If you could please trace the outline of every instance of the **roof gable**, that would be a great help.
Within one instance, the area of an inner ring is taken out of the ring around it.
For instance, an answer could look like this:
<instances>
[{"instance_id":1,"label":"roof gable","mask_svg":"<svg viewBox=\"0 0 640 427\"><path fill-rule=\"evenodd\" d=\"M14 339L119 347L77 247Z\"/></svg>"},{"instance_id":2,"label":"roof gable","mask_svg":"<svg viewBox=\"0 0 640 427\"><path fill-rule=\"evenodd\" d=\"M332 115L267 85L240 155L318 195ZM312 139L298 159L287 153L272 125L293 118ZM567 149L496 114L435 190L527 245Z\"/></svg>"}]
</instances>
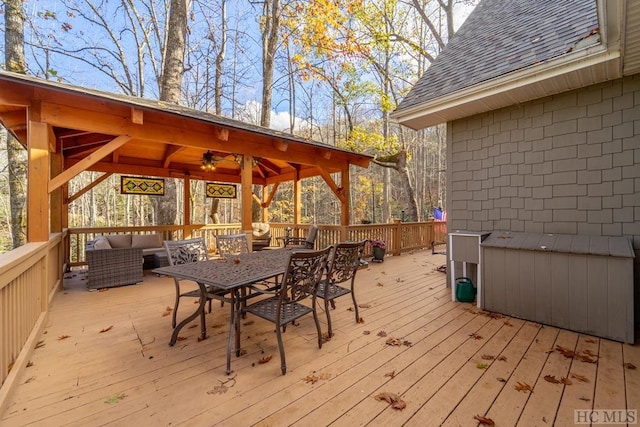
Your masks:
<instances>
[{"instance_id":1,"label":"roof gable","mask_svg":"<svg viewBox=\"0 0 640 427\"><path fill-rule=\"evenodd\" d=\"M598 31L598 17L596 0L483 0L474 10L447 46L400 104L397 111L405 110L419 104L545 61L570 53L578 43L584 44L587 39L591 44L599 42L599 37L588 37Z\"/></svg>"}]
</instances>

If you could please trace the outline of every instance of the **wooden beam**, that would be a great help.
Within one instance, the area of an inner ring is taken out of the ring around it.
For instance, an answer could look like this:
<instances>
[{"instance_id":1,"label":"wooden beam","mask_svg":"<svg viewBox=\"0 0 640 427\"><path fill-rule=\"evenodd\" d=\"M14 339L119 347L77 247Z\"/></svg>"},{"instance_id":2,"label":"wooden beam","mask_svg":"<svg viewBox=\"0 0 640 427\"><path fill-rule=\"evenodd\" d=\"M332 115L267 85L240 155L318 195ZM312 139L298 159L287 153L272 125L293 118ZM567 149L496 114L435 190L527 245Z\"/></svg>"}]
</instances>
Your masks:
<instances>
[{"instance_id":1,"label":"wooden beam","mask_svg":"<svg viewBox=\"0 0 640 427\"><path fill-rule=\"evenodd\" d=\"M279 186L279 183L274 183L269 193L267 198L263 204L263 208L265 208L269 207L274 197Z\"/></svg>"},{"instance_id":2,"label":"wooden beam","mask_svg":"<svg viewBox=\"0 0 640 427\"><path fill-rule=\"evenodd\" d=\"M27 112L25 108L21 108L16 110L5 112L0 113L0 118L2 122L6 128L11 129L17 126L21 127L21 128L26 126L27 118Z\"/></svg>"},{"instance_id":3,"label":"wooden beam","mask_svg":"<svg viewBox=\"0 0 640 427\"><path fill-rule=\"evenodd\" d=\"M341 179L342 193L344 197L344 201L341 200L341 225L344 227L348 226L350 221L350 207L349 203L350 199L350 186L349 167L348 167L342 171L341 175ZM343 236L343 240L346 239L347 236ZM346 231L346 227L342 229Z\"/></svg>"},{"instance_id":4,"label":"wooden beam","mask_svg":"<svg viewBox=\"0 0 640 427\"><path fill-rule=\"evenodd\" d=\"M52 233L61 232L65 228L63 224L65 221L65 214L64 210L66 207L64 200L64 188L59 188L50 194L50 230ZM64 160L60 149L61 141L54 138L53 141L55 143L54 150L50 152L50 176L56 176L63 172ZM50 138L52 133L50 129Z\"/></svg>"},{"instance_id":5,"label":"wooden beam","mask_svg":"<svg viewBox=\"0 0 640 427\"><path fill-rule=\"evenodd\" d=\"M342 187L338 187L338 186L328 172L327 173L324 169L320 169L320 173L322 177L334 194L339 200L341 203L345 203L345 197L343 192Z\"/></svg>"},{"instance_id":6,"label":"wooden beam","mask_svg":"<svg viewBox=\"0 0 640 427\"><path fill-rule=\"evenodd\" d=\"M224 128L219 127L215 127L215 133L217 138L221 141L225 141L225 142L229 140L229 130Z\"/></svg>"},{"instance_id":7,"label":"wooden beam","mask_svg":"<svg viewBox=\"0 0 640 427\"><path fill-rule=\"evenodd\" d=\"M132 139L127 135L120 135L71 167L69 168L49 182L48 191L50 193L57 188L66 183L81 172L85 171L91 166L99 161L106 156L110 154Z\"/></svg>"},{"instance_id":8,"label":"wooden beam","mask_svg":"<svg viewBox=\"0 0 640 427\"><path fill-rule=\"evenodd\" d=\"M164 156L163 166L164 168L168 168L171 162L171 160L175 155L181 151L182 151L188 147L172 145L168 145L167 149Z\"/></svg>"},{"instance_id":9,"label":"wooden beam","mask_svg":"<svg viewBox=\"0 0 640 427\"><path fill-rule=\"evenodd\" d=\"M280 151L285 152L288 150L288 143L284 141L278 140L273 144L276 149Z\"/></svg>"},{"instance_id":10,"label":"wooden beam","mask_svg":"<svg viewBox=\"0 0 640 427\"><path fill-rule=\"evenodd\" d=\"M295 170L294 175L295 177L293 181L293 194L294 198L293 203L294 216L293 221L295 225L300 224L301 218L301 184L298 170Z\"/></svg>"},{"instance_id":11,"label":"wooden beam","mask_svg":"<svg viewBox=\"0 0 640 427\"><path fill-rule=\"evenodd\" d=\"M252 204L253 200L252 185L252 156L248 155L244 155L242 159L241 170L242 207L241 230L246 233L249 241L249 246L251 249L252 227L251 225L252 221Z\"/></svg>"},{"instance_id":12,"label":"wooden beam","mask_svg":"<svg viewBox=\"0 0 640 427\"><path fill-rule=\"evenodd\" d=\"M191 223L191 181L189 176L185 176L183 181L184 185L183 203L183 213L184 217L183 219L183 223L186 227L185 228L188 232L185 238L191 238L192 227L190 227Z\"/></svg>"},{"instance_id":13,"label":"wooden beam","mask_svg":"<svg viewBox=\"0 0 640 427\"><path fill-rule=\"evenodd\" d=\"M143 110L141 110L135 107L131 107L131 121L133 124L142 125L144 124L144 114Z\"/></svg>"},{"instance_id":14,"label":"wooden beam","mask_svg":"<svg viewBox=\"0 0 640 427\"><path fill-rule=\"evenodd\" d=\"M73 195L68 197L66 201L67 204L71 203L105 180L114 173L109 172L105 173L80 190Z\"/></svg>"},{"instance_id":15,"label":"wooden beam","mask_svg":"<svg viewBox=\"0 0 640 427\"><path fill-rule=\"evenodd\" d=\"M36 242L46 242L49 238L49 196L46 185L49 181L50 168L49 149L49 143L48 139L49 131L46 123L29 120L28 125L28 132L27 155L28 159L27 214L27 240L29 243Z\"/></svg>"}]
</instances>

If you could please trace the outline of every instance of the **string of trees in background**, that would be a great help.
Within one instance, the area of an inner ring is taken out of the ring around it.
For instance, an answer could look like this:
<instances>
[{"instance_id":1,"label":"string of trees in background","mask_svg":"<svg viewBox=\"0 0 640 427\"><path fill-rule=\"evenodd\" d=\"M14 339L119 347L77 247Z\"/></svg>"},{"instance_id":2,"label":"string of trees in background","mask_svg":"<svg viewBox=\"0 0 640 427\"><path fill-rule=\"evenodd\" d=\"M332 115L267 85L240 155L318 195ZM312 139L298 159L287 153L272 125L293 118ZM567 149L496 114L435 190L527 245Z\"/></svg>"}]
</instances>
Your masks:
<instances>
[{"instance_id":1,"label":"string of trees in background","mask_svg":"<svg viewBox=\"0 0 640 427\"><path fill-rule=\"evenodd\" d=\"M265 0L259 1L199 0L3 0L5 20L4 69L77 85L167 101L264 126L269 126L328 144L374 155L376 160L368 170L352 169L351 222L387 222L391 217L414 221L426 219L436 206L446 205L444 129L437 127L418 132L400 127L388 116L453 35L457 13L462 6L470 7L478 0ZM163 200L146 196L119 196L119 176L112 176L70 205L69 226L178 224L182 218L181 181L167 180L167 193ZM15 236L26 221L16 213L14 199L25 193L24 172L16 184L8 173L12 162L25 163L24 149L1 131L0 244L6 249L24 242ZM339 220L339 204L320 178L302 180L303 222L334 224ZM271 221L288 222L292 221L292 186L281 185L269 211ZM192 182L192 223L211 222L211 201L204 198L204 183ZM226 200L219 203L221 222L239 222L239 202ZM97 173L84 173L70 182L69 195L98 177ZM16 44L23 43L24 64L16 69L9 58ZM22 29L24 41L12 36ZM10 193L9 184L18 186Z\"/></svg>"}]
</instances>

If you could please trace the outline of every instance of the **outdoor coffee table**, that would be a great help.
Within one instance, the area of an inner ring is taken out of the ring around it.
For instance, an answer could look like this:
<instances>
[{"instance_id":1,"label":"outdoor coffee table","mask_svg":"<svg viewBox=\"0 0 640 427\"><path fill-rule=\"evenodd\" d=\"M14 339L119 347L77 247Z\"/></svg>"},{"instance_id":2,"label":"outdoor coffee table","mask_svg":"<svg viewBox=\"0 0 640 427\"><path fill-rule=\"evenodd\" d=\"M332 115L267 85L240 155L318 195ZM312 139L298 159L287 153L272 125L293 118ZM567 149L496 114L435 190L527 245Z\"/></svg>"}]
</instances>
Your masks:
<instances>
[{"instance_id":1,"label":"outdoor coffee table","mask_svg":"<svg viewBox=\"0 0 640 427\"><path fill-rule=\"evenodd\" d=\"M253 284L284 274L291 251L285 248L236 255L221 259L215 259L153 269L154 273L197 282L201 293L196 311L180 322L174 329L169 345L173 346L177 340L178 334L183 327L200 315L206 304L206 287L209 286L224 290L229 290L231 294L231 312L228 339L226 373L231 374L231 352L234 335L236 343L236 356L240 356L240 315L241 303L245 298L241 295L241 290ZM201 333L203 339L207 337L204 328Z\"/></svg>"}]
</instances>

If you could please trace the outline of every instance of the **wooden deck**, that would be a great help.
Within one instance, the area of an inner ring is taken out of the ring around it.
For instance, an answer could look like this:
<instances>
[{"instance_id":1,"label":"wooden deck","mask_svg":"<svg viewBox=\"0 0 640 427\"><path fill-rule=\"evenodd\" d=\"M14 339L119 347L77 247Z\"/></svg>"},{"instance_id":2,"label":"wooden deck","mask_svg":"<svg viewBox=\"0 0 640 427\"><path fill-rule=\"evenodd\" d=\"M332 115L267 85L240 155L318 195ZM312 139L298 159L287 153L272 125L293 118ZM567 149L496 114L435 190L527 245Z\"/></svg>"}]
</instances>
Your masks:
<instances>
[{"instance_id":1,"label":"wooden deck","mask_svg":"<svg viewBox=\"0 0 640 427\"><path fill-rule=\"evenodd\" d=\"M242 326L242 345L247 354L232 360L233 374L226 376L224 370L229 306L214 305L214 313L206 315L210 338L197 342L199 327L184 328L181 340L173 348L167 345L171 331L167 307L173 306L173 280L146 274L144 284L91 293L84 288L83 274L70 273L65 290L56 296L42 340L0 420L1 426L187 425L191 426L374 425L456 426L478 425L475 414L493 419L496 426L573 426L574 409L637 409L640 405L640 370L623 366L626 362L640 367L640 348L515 319L481 313L470 304L452 303L444 275L434 269L445 262L444 256L423 251L388 259L359 271L357 280L358 302L363 323L356 325L348 296L338 300L333 316L335 336L318 350L312 317L302 319L299 326L292 326L284 333L288 372L281 376L276 337L270 323L249 316ZM407 405L401 411L373 397L384 392L397 394ZM561 346L596 363L566 357L554 348ZM568 379L569 384L547 382L545 376ZM533 392L516 390L517 385L532 387ZM193 308L188 300L180 310ZM273 355L268 363L259 360Z\"/></svg>"}]
</instances>

